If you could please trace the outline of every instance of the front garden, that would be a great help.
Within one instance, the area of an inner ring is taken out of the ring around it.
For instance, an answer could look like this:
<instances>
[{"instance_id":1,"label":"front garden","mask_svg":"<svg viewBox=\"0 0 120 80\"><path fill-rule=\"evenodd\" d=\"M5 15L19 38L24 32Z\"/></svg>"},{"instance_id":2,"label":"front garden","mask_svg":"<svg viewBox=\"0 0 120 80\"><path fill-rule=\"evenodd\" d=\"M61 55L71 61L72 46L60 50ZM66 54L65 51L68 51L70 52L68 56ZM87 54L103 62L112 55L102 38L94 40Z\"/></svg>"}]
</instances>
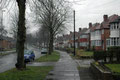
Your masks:
<instances>
[{"instance_id":1,"label":"front garden","mask_svg":"<svg viewBox=\"0 0 120 80\"><path fill-rule=\"evenodd\" d=\"M76 50L75 48L76 52L75 56L73 56L74 50L74 48L67 48L63 50L70 54L73 58L79 59L84 58L93 58L93 51L88 51L81 49L76 48Z\"/></svg>"},{"instance_id":2,"label":"front garden","mask_svg":"<svg viewBox=\"0 0 120 80\"><path fill-rule=\"evenodd\" d=\"M107 51L86 51L84 50L76 49L76 53L75 57L74 54L73 56L74 50L73 48L69 48L59 49L65 51L70 54L72 58L79 59L83 59L92 58L95 60L93 61L95 62L91 63L91 67L90 68L91 72L94 76L95 80L99 79L102 80L120 80L120 47L109 47ZM79 67L78 69L80 69Z\"/></svg>"},{"instance_id":3,"label":"front garden","mask_svg":"<svg viewBox=\"0 0 120 80\"><path fill-rule=\"evenodd\" d=\"M96 79L107 80L120 80L120 47L109 47L107 51L95 51L93 57L95 61L95 62L91 64L91 70L94 75L96 75Z\"/></svg>"}]
</instances>

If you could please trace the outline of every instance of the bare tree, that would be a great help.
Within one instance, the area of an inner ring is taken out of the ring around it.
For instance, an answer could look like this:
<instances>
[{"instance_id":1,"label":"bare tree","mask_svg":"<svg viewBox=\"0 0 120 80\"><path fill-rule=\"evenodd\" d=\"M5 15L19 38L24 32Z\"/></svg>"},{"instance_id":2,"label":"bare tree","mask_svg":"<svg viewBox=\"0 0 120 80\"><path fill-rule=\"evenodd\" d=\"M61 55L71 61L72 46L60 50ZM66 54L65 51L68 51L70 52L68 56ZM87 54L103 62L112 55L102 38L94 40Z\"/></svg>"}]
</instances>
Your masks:
<instances>
[{"instance_id":1,"label":"bare tree","mask_svg":"<svg viewBox=\"0 0 120 80\"><path fill-rule=\"evenodd\" d=\"M17 36L18 23L18 9L16 12L15 10L13 15L13 13L10 15L11 20L10 18L11 24L10 23L11 26L11 32L9 33L13 34L14 39L16 40Z\"/></svg>"},{"instance_id":2,"label":"bare tree","mask_svg":"<svg viewBox=\"0 0 120 80\"><path fill-rule=\"evenodd\" d=\"M26 37L26 33L25 20L25 14L26 4L26 0L16 0L18 5L19 13L19 17L18 26L17 39L17 48L16 46L17 50L17 59L16 68L20 70L25 68L26 66L24 62L24 45Z\"/></svg>"},{"instance_id":3,"label":"bare tree","mask_svg":"<svg viewBox=\"0 0 120 80\"><path fill-rule=\"evenodd\" d=\"M38 20L39 23L45 26L42 27L44 27L48 30L49 36L49 53L50 55L53 50L53 47L54 37L63 30L65 26L64 27L65 23L65 20L66 22L68 14L69 10L68 12L69 8L69 4L66 4L68 3L64 0L37 0L39 1L35 2L36 6L36 13Z\"/></svg>"},{"instance_id":4,"label":"bare tree","mask_svg":"<svg viewBox=\"0 0 120 80\"><path fill-rule=\"evenodd\" d=\"M0 9L2 9L6 8L9 4L11 0L0 0Z\"/></svg>"},{"instance_id":5,"label":"bare tree","mask_svg":"<svg viewBox=\"0 0 120 80\"><path fill-rule=\"evenodd\" d=\"M48 47L49 38L49 34L47 29L45 27L41 27L40 29L39 27L39 30L36 35L37 35L38 43L39 43L39 47ZM42 46L42 44L43 44L43 45Z\"/></svg>"}]
</instances>

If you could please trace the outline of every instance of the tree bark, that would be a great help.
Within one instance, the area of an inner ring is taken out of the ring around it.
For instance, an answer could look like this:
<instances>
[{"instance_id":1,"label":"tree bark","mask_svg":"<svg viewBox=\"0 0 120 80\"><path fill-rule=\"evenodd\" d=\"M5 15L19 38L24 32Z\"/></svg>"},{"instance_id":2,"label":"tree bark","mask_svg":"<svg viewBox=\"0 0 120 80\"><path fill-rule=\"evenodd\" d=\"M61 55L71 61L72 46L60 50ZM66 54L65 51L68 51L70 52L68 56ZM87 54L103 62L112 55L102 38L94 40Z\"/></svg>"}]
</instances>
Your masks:
<instances>
[{"instance_id":1,"label":"tree bark","mask_svg":"<svg viewBox=\"0 0 120 80\"><path fill-rule=\"evenodd\" d=\"M25 20L25 10L26 4L25 6L26 0L16 0L18 4L19 12L19 17L18 26L17 39L17 47L16 45L17 51L17 61L16 65L15 65L17 69L21 70L25 68L26 66L24 62L24 45L26 37L26 33Z\"/></svg>"},{"instance_id":2,"label":"tree bark","mask_svg":"<svg viewBox=\"0 0 120 80\"><path fill-rule=\"evenodd\" d=\"M50 56L53 51L53 46L54 38L52 32L51 31L50 36L49 49L49 54Z\"/></svg>"}]
</instances>

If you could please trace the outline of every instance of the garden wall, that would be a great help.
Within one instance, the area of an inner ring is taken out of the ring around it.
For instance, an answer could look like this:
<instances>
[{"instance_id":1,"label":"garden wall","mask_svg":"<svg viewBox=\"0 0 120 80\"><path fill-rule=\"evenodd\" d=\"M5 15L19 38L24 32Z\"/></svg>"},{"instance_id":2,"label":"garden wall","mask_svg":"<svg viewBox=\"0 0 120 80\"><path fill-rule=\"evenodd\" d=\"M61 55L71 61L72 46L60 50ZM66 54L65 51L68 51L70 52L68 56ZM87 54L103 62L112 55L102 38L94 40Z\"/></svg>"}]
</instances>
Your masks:
<instances>
[{"instance_id":1,"label":"garden wall","mask_svg":"<svg viewBox=\"0 0 120 80\"><path fill-rule=\"evenodd\" d=\"M90 69L92 73L94 76L92 76L96 79L94 80L114 80L112 76L111 72L107 71L105 71L101 69L93 63L91 63L91 65Z\"/></svg>"}]
</instances>

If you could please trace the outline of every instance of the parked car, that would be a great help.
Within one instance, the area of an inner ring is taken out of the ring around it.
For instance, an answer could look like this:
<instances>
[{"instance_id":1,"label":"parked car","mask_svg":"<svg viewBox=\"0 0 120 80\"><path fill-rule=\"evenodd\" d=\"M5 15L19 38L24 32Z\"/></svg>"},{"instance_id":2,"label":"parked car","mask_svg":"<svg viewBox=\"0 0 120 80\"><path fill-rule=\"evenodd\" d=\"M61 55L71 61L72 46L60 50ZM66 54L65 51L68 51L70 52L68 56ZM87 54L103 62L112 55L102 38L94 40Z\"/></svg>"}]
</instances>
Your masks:
<instances>
[{"instance_id":1,"label":"parked car","mask_svg":"<svg viewBox=\"0 0 120 80\"><path fill-rule=\"evenodd\" d=\"M29 50L25 50L24 53L24 61L26 62L30 62L34 60L35 59L35 55L33 51Z\"/></svg>"},{"instance_id":2,"label":"parked car","mask_svg":"<svg viewBox=\"0 0 120 80\"><path fill-rule=\"evenodd\" d=\"M49 51L45 48L42 48L41 50L41 54L47 54L48 52Z\"/></svg>"}]
</instances>

